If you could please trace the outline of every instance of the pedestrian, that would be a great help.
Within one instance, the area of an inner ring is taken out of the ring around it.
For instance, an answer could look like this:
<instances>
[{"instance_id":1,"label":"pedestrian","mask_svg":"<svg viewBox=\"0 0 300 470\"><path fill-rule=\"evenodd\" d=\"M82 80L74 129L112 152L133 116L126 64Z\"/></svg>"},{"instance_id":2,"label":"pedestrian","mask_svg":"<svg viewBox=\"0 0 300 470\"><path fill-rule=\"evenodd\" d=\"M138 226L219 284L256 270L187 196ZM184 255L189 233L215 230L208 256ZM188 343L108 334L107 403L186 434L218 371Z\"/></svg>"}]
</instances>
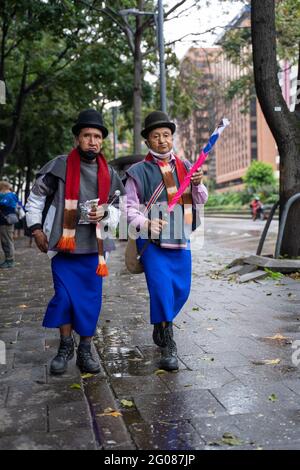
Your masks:
<instances>
[{"instance_id":1,"label":"pedestrian","mask_svg":"<svg viewBox=\"0 0 300 470\"><path fill-rule=\"evenodd\" d=\"M250 205L252 216L252 220L254 221L258 218L261 220L263 220L264 216L263 210L263 206L260 200L260 198L259 196L255 196L253 200L251 201Z\"/></svg>"},{"instance_id":2,"label":"pedestrian","mask_svg":"<svg viewBox=\"0 0 300 470\"><path fill-rule=\"evenodd\" d=\"M208 197L207 189L202 182L203 174L201 169L194 173L191 180L192 184L185 192L173 217L169 217L169 223L161 217L155 215L154 206L148 211L148 215L142 211L140 205L149 206L150 202L156 199L159 206L163 208L169 203L192 165L187 161L183 161L176 156L173 149L173 136L176 129L175 123L170 121L168 115L160 111L154 111L146 117L144 127L141 133L149 150L148 154L144 160L130 167L127 171L128 178L126 184L128 218L130 225L140 231L140 237L136 240L138 252L140 253L150 296L150 320L153 325L153 341L161 349L161 357L159 367L166 370L178 370L177 346L174 340L172 322L182 308L189 296L191 284L191 256L189 235L191 231L192 221L192 206L205 203ZM178 236L178 226L189 227L188 234L180 229ZM151 244L145 238L145 232L151 236Z\"/></svg>"},{"instance_id":3,"label":"pedestrian","mask_svg":"<svg viewBox=\"0 0 300 470\"><path fill-rule=\"evenodd\" d=\"M114 205L105 206L117 190L123 195L125 191L118 174L107 163L101 150L103 141L108 136L108 131L103 122L102 115L93 108L81 112L72 130L75 137L76 147L72 149L68 156L64 155L59 156L50 161L39 171L26 205L27 225L34 237L36 244L41 251L47 253L52 260L51 264L55 294L49 303L43 321L43 327L60 329L60 342L58 353L50 363L50 373L55 374L63 374L67 368L67 362L74 356L74 342L72 334L73 329L80 335L76 364L82 372L98 373L100 369L98 361L91 354L91 343L96 327L102 303L102 278L108 274L105 257L106 250L104 232L108 228L117 227L119 211Z\"/></svg>"},{"instance_id":4,"label":"pedestrian","mask_svg":"<svg viewBox=\"0 0 300 470\"><path fill-rule=\"evenodd\" d=\"M21 201L18 199L15 211L17 215L18 219L17 223L14 224L14 240L20 239L22 230L24 231L25 213L25 209Z\"/></svg>"},{"instance_id":5,"label":"pedestrian","mask_svg":"<svg viewBox=\"0 0 300 470\"><path fill-rule=\"evenodd\" d=\"M1 245L5 256L5 260L0 265L0 269L10 268L14 267L14 259L15 255L14 240L13 236L14 234L14 224L17 223L18 219L15 211L18 200L17 195L12 191L12 187L10 183L6 181L0 181L0 235Z\"/></svg>"}]
</instances>

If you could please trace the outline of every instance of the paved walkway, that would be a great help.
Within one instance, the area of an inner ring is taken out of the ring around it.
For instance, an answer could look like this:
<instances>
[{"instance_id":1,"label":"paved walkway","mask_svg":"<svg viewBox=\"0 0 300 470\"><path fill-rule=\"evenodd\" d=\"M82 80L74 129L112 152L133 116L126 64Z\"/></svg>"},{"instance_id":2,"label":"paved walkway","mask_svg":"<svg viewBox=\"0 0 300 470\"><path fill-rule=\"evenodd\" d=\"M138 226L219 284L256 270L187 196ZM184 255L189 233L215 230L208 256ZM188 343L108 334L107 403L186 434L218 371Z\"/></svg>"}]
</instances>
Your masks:
<instances>
[{"instance_id":1,"label":"paved walkway","mask_svg":"<svg viewBox=\"0 0 300 470\"><path fill-rule=\"evenodd\" d=\"M0 449L163 449L172 450L219 449L300 449L300 368L292 364L292 341L300 339L299 282L289 278L240 284L217 273L240 252L236 249L227 249L215 245L212 237L207 237L203 249L197 239L194 244L193 288L189 301L175 323L175 338L179 349L180 367L179 372L169 373L158 371L159 350L152 342L152 329L148 322L148 298L143 276L131 276L123 265L124 243L119 244L110 261L110 277L105 281L104 304L95 341L101 360L102 372L94 377L82 377L72 360L68 372L61 378L49 376L48 362L55 354L59 342L56 330L45 330L40 326L46 304L53 292L48 258L33 248L25 248L25 238L17 242L17 265L15 269L0 271L0 339L6 343L7 365L0 365Z\"/></svg>"}]
</instances>

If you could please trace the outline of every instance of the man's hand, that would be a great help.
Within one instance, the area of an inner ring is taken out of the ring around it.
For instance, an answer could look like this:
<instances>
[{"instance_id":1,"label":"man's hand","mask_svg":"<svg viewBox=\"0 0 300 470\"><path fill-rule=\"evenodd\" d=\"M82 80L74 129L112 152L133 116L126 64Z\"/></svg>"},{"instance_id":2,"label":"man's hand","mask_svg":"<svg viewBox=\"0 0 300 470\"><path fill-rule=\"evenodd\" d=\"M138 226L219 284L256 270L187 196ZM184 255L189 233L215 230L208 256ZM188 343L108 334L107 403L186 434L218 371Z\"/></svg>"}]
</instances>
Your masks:
<instances>
[{"instance_id":1,"label":"man's hand","mask_svg":"<svg viewBox=\"0 0 300 470\"><path fill-rule=\"evenodd\" d=\"M32 234L35 240L35 242L40 251L44 253L47 253L48 249L48 241L46 236L44 232L40 229L35 229Z\"/></svg>"},{"instance_id":2,"label":"man's hand","mask_svg":"<svg viewBox=\"0 0 300 470\"><path fill-rule=\"evenodd\" d=\"M191 178L191 181L193 185L198 186L200 184L202 184L203 176L203 171L200 167L200 169L196 170L193 174Z\"/></svg>"},{"instance_id":3,"label":"man's hand","mask_svg":"<svg viewBox=\"0 0 300 470\"><path fill-rule=\"evenodd\" d=\"M101 205L96 207L98 208L97 209L89 212L88 215L88 220L92 223L96 224L104 217L105 211L103 206Z\"/></svg>"},{"instance_id":4,"label":"man's hand","mask_svg":"<svg viewBox=\"0 0 300 470\"><path fill-rule=\"evenodd\" d=\"M151 233L151 237L158 236L162 230L165 225L167 225L167 222L163 220L159 219L154 219L152 220L148 220L145 222L144 229L149 230L147 231Z\"/></svg>"}]
</instances>

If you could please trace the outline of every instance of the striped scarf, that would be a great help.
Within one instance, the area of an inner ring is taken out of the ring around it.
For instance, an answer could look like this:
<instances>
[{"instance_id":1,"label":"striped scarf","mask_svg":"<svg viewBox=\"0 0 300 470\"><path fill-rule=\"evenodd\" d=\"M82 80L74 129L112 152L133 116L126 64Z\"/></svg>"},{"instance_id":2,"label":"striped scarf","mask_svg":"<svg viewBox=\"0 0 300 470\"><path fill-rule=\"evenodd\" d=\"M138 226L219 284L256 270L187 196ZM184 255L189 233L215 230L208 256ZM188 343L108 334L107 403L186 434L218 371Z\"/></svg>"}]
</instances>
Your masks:
<instances>
[{"instance_id":1,"label":"striped scarf","mask_svg":"<svg viewBox=\"0 0 300 470\"><path fill-rule=\"evenodd\" d=\"M167 160L159 160L158 157L155 161L151 153L146 156L146 161L153 162L159 166L167 193L168 203L171 202L178 189L175 182L170 162ZM184 192L182 196L178 201L180 205L183 205L184 211L184 223L187 225L192 225L193 218L192 209L192 197L191 186L189 185ZM182 160L175 156L175 163L176 171L179 183L180 185L188 172Z\"/></svg>"},{"instance_id":2,"label":"striped scarf","mask_svg":"<svg viewBox=\"0 0 300 470\"><path fill-rule=\"evenodd\" d=\"M77 220L77 211L80 187L80 156L78 151L75 147L70 153L67 158L66 180L65 191L65 202L63 228L63 233L57 245L58 250L65 252L73 252L76 248L75 240ZM107 163L103 155L100 154L96 157L98 165L98 196L99 200L98 205L106 204L108 200L110 185L110 176ZM96 233L98 249L98 266L96 271L97 275L103 277L108 275L108 269L104 258L103 241L101 237L101 229L99 221L96 227Z\"/></svg>"}]
</instances>

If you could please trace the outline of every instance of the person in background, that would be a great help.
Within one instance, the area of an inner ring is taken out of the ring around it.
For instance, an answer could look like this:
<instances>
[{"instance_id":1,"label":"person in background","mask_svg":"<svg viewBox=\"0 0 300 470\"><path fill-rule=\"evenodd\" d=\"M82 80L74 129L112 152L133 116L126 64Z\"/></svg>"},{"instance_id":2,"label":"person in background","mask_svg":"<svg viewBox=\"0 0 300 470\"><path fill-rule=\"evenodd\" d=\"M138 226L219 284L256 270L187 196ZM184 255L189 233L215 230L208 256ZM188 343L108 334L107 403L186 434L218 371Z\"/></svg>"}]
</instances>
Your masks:
<instances>
[{"instance_id":1,"label":"person in background","mask_svg":"<svg viewBox=\"0 0 300 470\"><path fill-rule=\"evenodd\" d=\"M252 216L253 221L255 221L257 219L263 220L263 206L260 200L259 196L255 196L253 200L251 201L250 205Z\"/></svg>"},{"instance_id":2,"label":"person in background","mask_svg":"<svg viewBox=\"0 0 300 470\"><path fill-rule=\"evenodd\" d=\"M6 181L0 181L0 239L3 252L5 256L5 260L0 265L0 269L10 268L14 267L15 250L14 245L14 240L13 236L14 232L14 225L17 221L17 217L15 212L16 206L18 202L18 198L16 194L12 191L12 187L10 183ZM15 221L12 220L15 215Z\"/></svg>"}]
</instances>

